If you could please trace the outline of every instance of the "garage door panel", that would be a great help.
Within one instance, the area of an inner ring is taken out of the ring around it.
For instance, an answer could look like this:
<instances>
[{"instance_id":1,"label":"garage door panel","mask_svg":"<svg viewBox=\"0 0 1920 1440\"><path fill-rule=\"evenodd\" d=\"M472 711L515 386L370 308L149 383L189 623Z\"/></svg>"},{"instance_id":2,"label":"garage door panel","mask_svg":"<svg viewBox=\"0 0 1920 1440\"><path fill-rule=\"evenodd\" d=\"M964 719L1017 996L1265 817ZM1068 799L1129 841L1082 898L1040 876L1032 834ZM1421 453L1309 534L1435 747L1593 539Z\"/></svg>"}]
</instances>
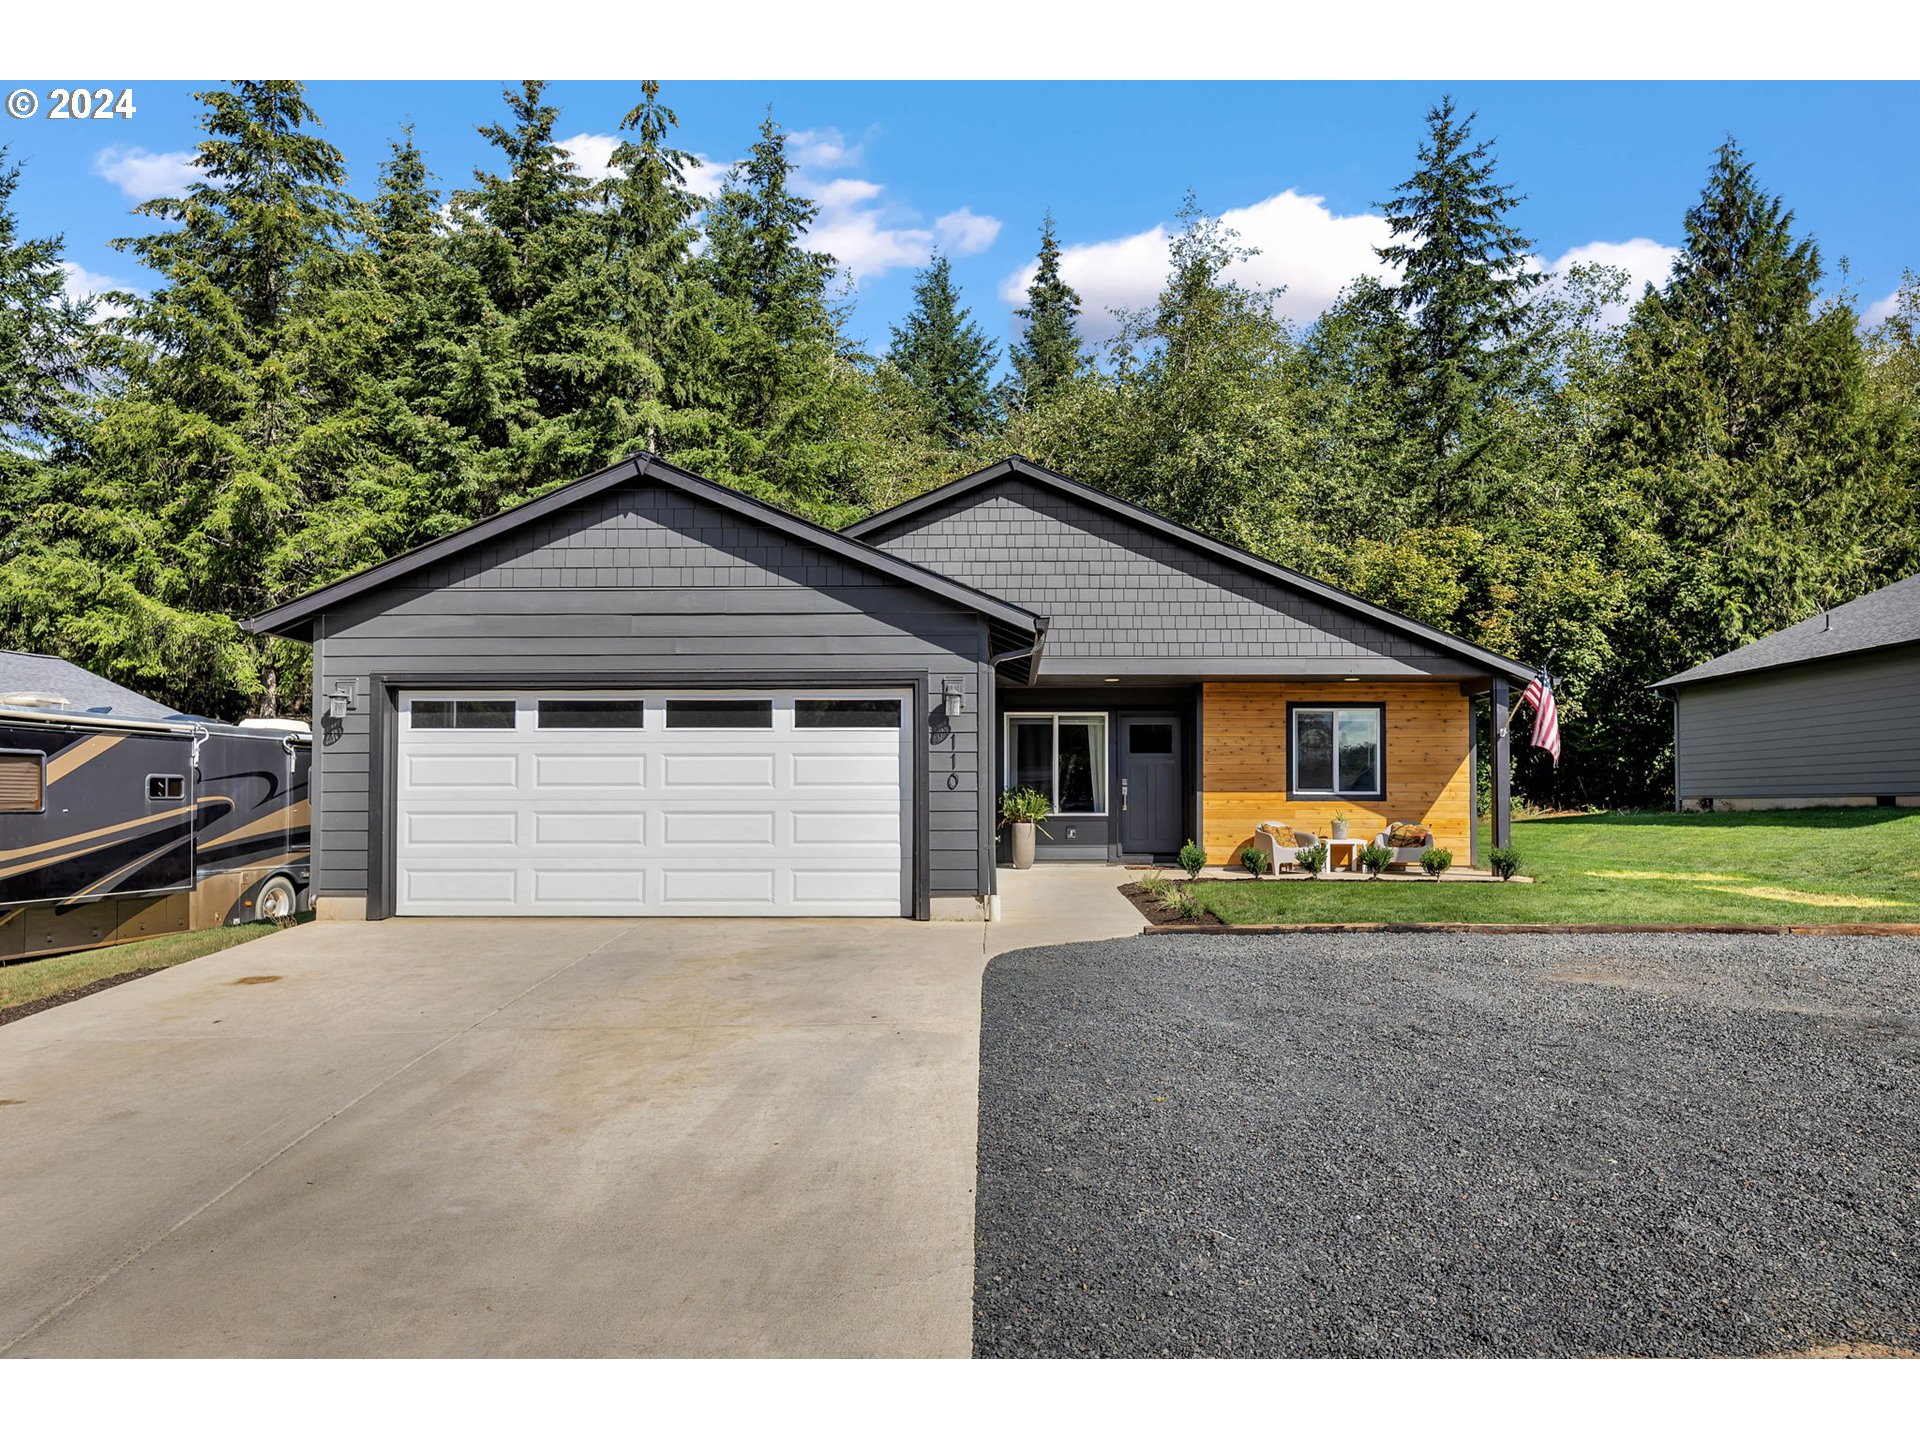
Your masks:
<instances>
[{"instance_id":1,"label":"garage door panel","mask_svg":"<svg viewBox=\"0 0 1920 1440\"><path fill-rule=\"evenodd\" d=\"M764 753L706 753L702 754L667 754L664 758L662 784L666 791L717 788L745 788L770 789L774 785L775 757Z\"/></svg>"},{"instance_id":2,"label":"garage door panel","mask_svg":"<svg viewBox=\"0 0 1920 1440\"><path fill-rule=\"evenodd\" d=\"M404 769L405 785L412 790L450 790L466 792L517 788L519 773L518 756L511 753L428 753L410 753Z\"/></svg>"},{"instance_id":3,"label":"garage door panel","mask_svg":"<svg viewBox=\"0 0 1920 1440\"><path fill-rule=\"evenodd\" d=\"M636 811L573 811L536 808L532 811L534 844L538 846L613 846L642 847L646 842L646 813Z\"/></svg>"},{"instance_id":4,"label":"garage door panel","mask_svg":"<svg viewBox=\"0 0 1920 1440\"><path fill-rule=\"evenodd\" d=\"M573 753L548 751L534 756L534 784L538 789L579 788L595 790L644 788L646 784L646 756L634 753L620 754L599 752Z\"/></svg>"},{"instance_id":5,"label":"garage door panel","mask_svg":"<svg viewBox=\"0 0 1920 1440\"><path fill-rule=\"evenodd\" d=\"M397 771L397 907L402 914L699 915L900 915L903 905L906 730L858 725L875 707L841 709L856 722L839 729L814 723L829 707L795 705L812 692L758 692L767 702L748 709L682 704L679 727L667 727L668 701L706 698L641 691L592 695L630 702L617 714L643 717L639 726L539 725L541 694L511 696L511 728L462 727L467 701L491 698L478 712L498 721L500 693L424 694L435 724L414 731L404 702ZM834 692L834 698L903 700L901 692ZM768 722L728 727L735 715Z\"/></svg>"},{"instance_id":6,"label":"garage door panel","mask_svg":"<svg viewBox=\"0 0 1920 1440\"><path fill-rule=\"evenodd\" d=\"M714 846L773 846L776 842L777 816L773 811L763 808L752 810L718 811L665 811L662 816L662 844L669 851L681 847Z\"/></svg>"}]
</instances>

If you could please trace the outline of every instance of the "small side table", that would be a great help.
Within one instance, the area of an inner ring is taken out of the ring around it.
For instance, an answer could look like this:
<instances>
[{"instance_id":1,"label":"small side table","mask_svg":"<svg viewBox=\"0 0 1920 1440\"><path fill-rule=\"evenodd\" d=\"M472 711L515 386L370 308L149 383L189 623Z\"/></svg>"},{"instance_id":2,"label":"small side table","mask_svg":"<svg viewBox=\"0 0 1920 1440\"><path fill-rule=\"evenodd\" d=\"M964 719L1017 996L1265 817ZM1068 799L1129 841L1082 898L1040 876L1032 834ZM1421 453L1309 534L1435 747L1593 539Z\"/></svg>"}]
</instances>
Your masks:
<instances>
[{"instance_id":1,"label":"small side table","mask_svg":"<svg viewBox=\"0 0 1920 1440\"><path fill-rule=\"evenodd\" d=\"M1326 841L1328 869L1341 868L1351 871L1358 867L1360 851L1365 847L1361 840L1350 839L1331 839Z\"/></svg>"}]
</instances>

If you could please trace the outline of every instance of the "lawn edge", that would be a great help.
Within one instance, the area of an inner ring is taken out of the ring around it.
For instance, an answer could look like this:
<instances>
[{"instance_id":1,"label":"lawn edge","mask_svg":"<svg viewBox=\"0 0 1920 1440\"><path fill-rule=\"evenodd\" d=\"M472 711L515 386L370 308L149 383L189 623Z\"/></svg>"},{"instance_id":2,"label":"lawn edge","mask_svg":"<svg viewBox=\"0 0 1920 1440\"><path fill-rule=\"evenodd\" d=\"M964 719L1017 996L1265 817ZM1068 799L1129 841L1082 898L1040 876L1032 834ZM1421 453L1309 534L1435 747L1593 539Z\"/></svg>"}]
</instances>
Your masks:
<instances>
[{"instance_id":1,"label":"lawn edge","mask_svg":"<svg viewBox=\"0 0 1920 1440\"><path fill-rule=\"evenodd\" d=\"M1308 922L1218 926L1177 923L1145 925L1141 933L1220 934L1366 933L1561 934L1721 934L1833 936L1920 936L1920 923L1752 924L1716 923L1588 923L1396 922Z\"/></svg>"}]
</instances>

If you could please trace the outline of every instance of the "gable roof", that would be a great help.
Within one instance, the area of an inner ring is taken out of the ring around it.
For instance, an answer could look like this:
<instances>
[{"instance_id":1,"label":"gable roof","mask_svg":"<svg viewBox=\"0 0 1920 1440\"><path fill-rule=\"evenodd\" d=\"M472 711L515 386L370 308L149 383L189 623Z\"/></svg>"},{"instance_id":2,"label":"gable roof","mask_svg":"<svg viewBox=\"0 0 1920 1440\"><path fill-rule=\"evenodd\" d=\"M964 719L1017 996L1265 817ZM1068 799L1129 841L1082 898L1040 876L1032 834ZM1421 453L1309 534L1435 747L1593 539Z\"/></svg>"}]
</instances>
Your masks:
<instances>
[{"instance_id":1,"label":"gable roof","mask_svg":"<svg viewBox=\"0 0 1920 1440\"><path fill-rule=\"evenodd\" d=\"M167 719L179 716L179 711L58 657L22 652L0 650L0 704L14 703L7 697L26 696L58 697L65 703L56 709L47 707L46 714L87 713L125 718Z\"/></svg>"},{"instance_id":2,"label":"gable roof","mask_svg":"<svg viewBox=\"0 0 1920 1440\"><path fill-rule=\"evenodd\" d=\"M1669 687L1920 642L1920 572L1656 683L1652 688Z\"/></svg>"},{"instance_id":3,"label":"gable roof","mask_svg":"<svg viewBox=\"0 0 1920 1440\"><path fill-rule=\"evenodd\" d=\"M1044 619L1023 608L692 474L650 455L642 453L321 588L240 623L245 631L310 640L314 617L353 598L395 582L606 491L642 480L659 483L880 573L984 616L991 623L995 652L1037 650L1046 631Z\"/></svg>"},{"instance_id":4,"label":"gable roof","mask_svg":"<svg viewBox=\"0 0 1920 1440\"><path fill-rule=\"evenodd\" d=\"M872 541L937 506L1014 477L1048 488L1275 584L1293 589L1317 600L1466 659L1477 668L1523 682L1533 674L1524 664L1413 620L1214 539L1040 465L1023 456L1013 455L977 472L938 487L846 527L843 533L864 541Z\"/></svg>"}]
</instances>

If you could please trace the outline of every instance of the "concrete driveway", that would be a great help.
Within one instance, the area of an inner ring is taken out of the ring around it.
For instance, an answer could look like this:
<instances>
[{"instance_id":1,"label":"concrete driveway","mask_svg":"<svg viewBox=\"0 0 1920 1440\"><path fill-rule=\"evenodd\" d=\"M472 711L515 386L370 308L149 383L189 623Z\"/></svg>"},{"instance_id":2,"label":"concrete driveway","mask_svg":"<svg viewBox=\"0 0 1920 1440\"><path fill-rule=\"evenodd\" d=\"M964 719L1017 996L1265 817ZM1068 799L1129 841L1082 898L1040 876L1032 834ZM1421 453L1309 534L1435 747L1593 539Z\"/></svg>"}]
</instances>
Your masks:
<instances>
[{"instance_id":1,"label":"concrete driveway","mask_svg":"<svg viewBox=\"0 0 1920 1440\"><path fill-rule=\"evenodd\" d=\"M7 1208L0 1229L0 1354L89 1356L966 1355L970 1349L980 972L993 952L1139 930L1110 870L1054 871L1008 876L1007 920L994 926L876 921L407 921L302 926L0 1028L0 1157Z\"/></svg>"}]
</instances>

